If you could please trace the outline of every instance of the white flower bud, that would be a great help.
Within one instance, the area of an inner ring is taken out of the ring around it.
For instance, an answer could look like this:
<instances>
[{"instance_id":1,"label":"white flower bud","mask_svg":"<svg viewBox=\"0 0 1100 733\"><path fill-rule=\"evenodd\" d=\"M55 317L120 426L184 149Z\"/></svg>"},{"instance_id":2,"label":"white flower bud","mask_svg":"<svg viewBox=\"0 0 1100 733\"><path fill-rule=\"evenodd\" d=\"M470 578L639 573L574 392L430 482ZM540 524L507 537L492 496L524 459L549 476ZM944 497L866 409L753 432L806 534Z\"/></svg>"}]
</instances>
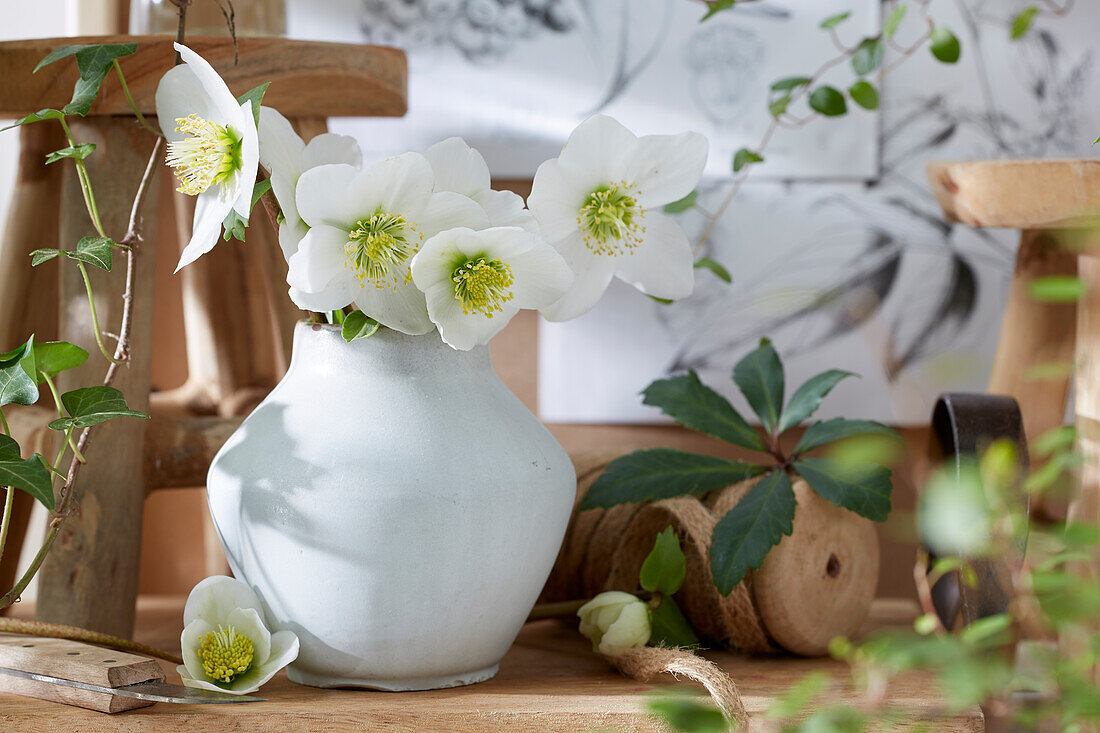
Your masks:
<instances>
[{"instance_id":1,"label":"white flower bud","mask_svg":"<svg viewBox=\"0 0 1100 733\"><path fill-rule=\"evenodd\" d=\"M635 596L621 591L609 591L598 595L578 610L581 634L592 641L594 651L609 656L615 656L627 650L646 646L651 636L650 612L647 604Z\"/></svg>"}]
</instances>

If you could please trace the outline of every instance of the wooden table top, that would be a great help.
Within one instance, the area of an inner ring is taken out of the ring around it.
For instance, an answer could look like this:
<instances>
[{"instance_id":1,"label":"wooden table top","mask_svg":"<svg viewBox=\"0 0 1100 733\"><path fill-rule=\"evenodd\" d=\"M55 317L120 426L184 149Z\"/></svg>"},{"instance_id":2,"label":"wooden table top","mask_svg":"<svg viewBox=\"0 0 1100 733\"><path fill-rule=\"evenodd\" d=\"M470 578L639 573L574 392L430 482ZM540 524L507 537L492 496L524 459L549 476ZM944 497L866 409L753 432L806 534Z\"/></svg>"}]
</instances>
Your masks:
<instances>
[{"instance_id":1,"label":"wooden table top","mask_svg":"<svg viewBox=\"0 0 1100 733\"><path fill-rule=\"evenodd\" d=\"M0 729L25 733L80 733L96 731L246 731L250 733L304 731L436 731L469 732L533 730L568 733L596 730L661 731L660 725L644 713L645 694L660 686L643 684L619 675L597 657L576 630L553 620L528 624L504 660L497 678L469 687L424 692L394 693L354 690L322 690L291 684L282 672L258 693L267 702L229 705L174 705L162 703L130 712L109 715L39 700L0 693ZM846 667L834 661L793 658L748 658L726 653L710 653L706 656L719 664L737 681L750 714L759 716L779 692L807 673L822 669L837 677L837 697L851 697L841 681L846 678ZM178 651L183 599L143 598L139 600L137 641ZM892 704L930 715L943 707L927 675L912 675L892 687L890 698ZM878 601L868 627L908 624L917 611L909 601ZM937 719L933 726L936 731L983 731L982 713L974 708L954 717ZM180 681L171 665L163 664L172 683Z\"/></svg>"}]
</instances>

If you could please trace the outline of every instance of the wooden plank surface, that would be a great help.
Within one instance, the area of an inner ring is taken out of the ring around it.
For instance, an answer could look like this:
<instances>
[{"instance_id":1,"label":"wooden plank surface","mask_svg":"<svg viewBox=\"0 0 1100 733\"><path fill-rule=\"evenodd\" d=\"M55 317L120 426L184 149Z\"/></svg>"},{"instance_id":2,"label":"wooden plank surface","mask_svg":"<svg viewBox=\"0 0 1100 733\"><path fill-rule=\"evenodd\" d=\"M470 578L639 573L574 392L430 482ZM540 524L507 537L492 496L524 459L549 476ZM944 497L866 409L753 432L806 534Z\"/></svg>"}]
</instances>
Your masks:
<instances>
[{"instance_id":1,"label":"wooden plank surface","mask_svg":"<svg viewBox=\"0 0 1100 733\"><path fill-rule=\"evenodd\" d=\"M1100 224L1100 160L995 160L960 162L936 162L929 165L927 171L934 193L949 219L976 227L1024 229L1044 229L1094 227Z\"/></svg>"},{"instance_id":2,"label":"wooden plank surface","mask_svg":"<svg viewBox=\"0 0 1100 733\"><path fill-rule=\"evenodd\" d=\"M239 38L239 60L235 65L231 39L205 36L189 38L187 44L211 63L237 96L267 81L273 82L265 95L264 104L278 109L288 117L316 116L400 116L406 112L406 60L404 52L394 48L356 44L340 44L268 38ZM174 64L173 39L166 36L101 36L93 37L22 40L0 43L0 118L22 116L43 108L60 108L69 102L77 76L75 63L70 57L32 73L36 64L53 49L64 44L138 42L137 53L119 60L132 94L144 114L155 114L154 95L161 76ZM130 109L115 74L105 80L91 113L97 115L130 114Z\"/></svg>"},{"instance_id":3,"label":"wooden plank surface","mask_svg":"<svg viewBox=\"0 0 1100 733\"><path fill-rule=\"evenodd\" d=\"M259 693L268 702L236 705L159 705L109 717L86 710L0 693L0 729L29 733L65 731L155 731L238 730L256 733L298 731L441 731L470 732L532 730L568 733L611 728L621 731L659 731L661 726L644 714L645 693L657 688L618 675L600 660L576 630L553 620L528 624L503 662L497 678L465 688L411 693L391 693L354 690L320 690L291 684L282 672ZM842 683L847 669L834 661L786 658L748 658L725 653L707 653L737 680L750 713L759 716L778 692L813 670L825 670L837 678L837 696L851 697ZM140 599L137 640L177 651L182 610L181 599ZM927 715L941 708L941 701L928 675L911 675L891 689L890 702ZM878 601L871 622L876 627L907 623L917 612L910 602ZM976 708L951 718L937 718L932 727L938 731L982 731L982 715ZM179 682L173 670L169 670L168 681Z\"/></svg>"}]
</instances>

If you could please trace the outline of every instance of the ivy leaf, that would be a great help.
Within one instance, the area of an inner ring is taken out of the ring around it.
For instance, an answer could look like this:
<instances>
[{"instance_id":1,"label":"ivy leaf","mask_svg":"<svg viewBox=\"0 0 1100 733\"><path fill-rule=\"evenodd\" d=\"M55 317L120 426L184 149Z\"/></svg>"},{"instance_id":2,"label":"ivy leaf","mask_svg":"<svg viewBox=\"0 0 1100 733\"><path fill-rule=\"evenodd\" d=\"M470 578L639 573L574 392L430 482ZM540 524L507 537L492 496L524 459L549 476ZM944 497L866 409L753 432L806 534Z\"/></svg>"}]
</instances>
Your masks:
<instances>
[{"instance_id":1,"label":"ivy leaf","mask_svg":"<svg viewBox=\"0 0 1100 733\"><path fill-rule=\"evenodd\" d=\"M31 252L32 263L32 268L57 257L61 254L61 250L55 249L39 249Z\"/></svg>"},{"instance_id":2,"label":"ivy leaf","mask_svg":"<svg viewBox=\"0 0 1100 733\"><path fill-rule=\"evenodd\" d=\"M771 85L770 90L777 92L786 92L793 91L809 84L813 80L809 77L803 76L793 76L779 79Z\"/></svg>"},{"instance_id":3,"label":"ivy leaf","mask_svg":"<svg viewBox=\"0 0 1100 733\"><path fill-rule=\"evenodd\" d=\"M242 105L247 101L251 103L251 110L253 114L256 125L259 125L260 108L262 100L271 82L266 82L255 87L237 98L238 103Z\"/></svg>"},{"instance_id":4,"label":"ivy leaf","mask_svg":"<svg viewBox=\"0 0 1100 733\"><path fill-rule=\"evenodd\" d=\"M54 49L36 65L31 73L36 73L42 68L55 62L73 55L86 46L81 44L67 44Z\"/></svg>"},{"instance_id":5,"label":"ivy leaf","mask_svg":"<svg viewBox=\"0 0 1100 733\"><path fill-rule=\"evenodd\" d=\"M699 21L701 22L705 21L724 10L734 7L738 0L710 0L706 14Z\"/></svg>"},{"instance_id":6,"label":"ivy leaf","mask_svg":"<svg viewBox=\"0 0 1100 733\"><path fill-rule=\"evenodd\" d=\"M837 418L812 424L802 436L793 453L799 455L832 442L859 435L879 434L901 441L901 437L896 431L878 422L867 420L852 420L841 418Z\"/></svg>"},{"instance_id":7,"label":"ivy leaf","mask_svg":"<svg viewBox=\"0 0 1100 733\"><path fill-rule=\"evenodd\" d=\"M851 17L851 12L849 11L827 17L821 24L820 27L826 30L834 29Z\"/></svg>"},{"instance_id":8,"label":"ivy leaf","mask_svg":"<svg viewBox=\"0 0 1100 733\"><path fill-rule=\"evenodd\" d=\"M82 143L75 146L66 147L48 154L46 161L47 165L57 162L66 158L72 158L82 160L92 154L96 148L95 143Z\"/></svg>"},{"instance_id":9,"label":"ivy leaf","mask_svg":"<svg viewBox=\"0 0 1100 733\"><path fill-rule=\"evenodd\" d=\"M72 99L62 110L66 114L87 115L104 79L111 69L115 59L132 54L137 50L137 43L119 43L115 44L100 44L65 48L67 53L49 61L49 63L74 54L80 76L76 83ZM39 66L45 65L45 59Z\"/></svg>"},{"instance_id":10,"label":"ivy leaf","mask_svg":"<svg viewBox=\"0 0 1100 733\"><path fill-rule=\"evenodd\" d=\"M1021 40L1030 30L1034 20L1039 11L1039 7L1033 5L1026 8L1014 18L1011 29L1011 40Z\"/></svg>"},{"instance_id":11,"label":"ivy leaf","mask_svg":"<svg viewBox=\"0 0 1100 733\"><path fill-rule=\"evenodd\" d=\"M637 451L614 460L586 494L580 505L581 510L662 499L684 495L700 495L735 484L763 473L765 469L759 466L703 455L688 453L668 448L656 448Z\"/></svg>"},{"instance_id":12,"label":"ivy leaf","mask_svg":"<svg viewBox=\"0 0 1100 733\"><path fill-rule=\"evenodd\" d=\"M148 414L128 408L123 393L111 387L102 386L75 389L60 396L62 403L69 416L52 421L49 425L51 429L63 431L72 428L81 429L120 417L132 417L149 419Z\"/></svg>"},{"instance_id":13,"label":"ivy leaf","mask_svg":"<svg viewBox=\"0 0 1100 733\"><path fill-rule=\"evenodd\" d=\"M75 251L63 251L62 254L71 259L87 263L107 271L111 270L113 265L111 247L114 243L109 237L89 236L79 240Z\"/></svg>"},{"instance_id":14,"label":"ivy leaf","mask_svg":"<svg viewBox=\"0 0 1100 733\"><path fill-rule=\"evenodd\" d=\"M651 645L675 648L698 649L701 645L698 638L676 603L670 595L664 595L659 605L651 613L651 632L649 643Z\"/></svg>"},{"instance_id":15,"label":"ivy leaf","mask_svg":"<svg viewBox=\"0 0 1100 733\"><path fill-rule=\"evenodd\" d=\"M853 373L840 370L829 370L812 377L799 387L792 396L782 414L777 432L781 433L796 426L816 412L824 398L839 382L846 378L857 376Z\"/></svg>"},{"instance_id":16,"label":"ivy leaf","mask_svg":"<svg viewBox=\"0 0 1100 733\"><path fill-rule=\"evenodd\" d=\"M0 443L0 486L9 486L23 491L29 494L51 511L55 508L51 474L42 457L36 454L25 460L20 459L18 446L14 445L14 457L11 453L11 445L16 443L11 440L11 444Z\"/></svg>"},{"instance_id":17,"label":"ivy leaf","mask_svg":"<svg viewBox=\"0 0 1100 733\"><path fill-rule=\"evenodd\" d=\"M0 129L1 132L10 129L23 125L51 119L59 119L65 117L64 113L58 110L47 108L30 114L10 125Z\"/></svg>"},{"instance_id":18,"label":"ivy leaf","mask_svg":"<svg viewBox=\"0 0 1100 733\"><path fill-rule=\"evenodd\" d=\"M643 404L659 407L663 413L689 429L698 431L727 442L753 450L766 451L766 446L758 431L749 424L726 399L702 383L693 370L687 374L653 382L644 391Z\"/></svg>"},{"instance_id":19,"label":"ivy leaf","mask_svg":"<svg viewBox=\"0 0 1100 733\"><path fill-rule=\"evenodd\" d=\"M947 64L955 64L961 59L961 46L959 41L950 29L944 26L939 26L933 32L930 39L930 49L934 57L941 62Z\"/></svg>"},{"instance_id":20,"label":"ivy leaf","mask_svg":"<svg viewBox=\"0 0 1100 733\"><path fill-rule=\"evenodd\" d=\"M847 113L847 105L843 94L831 86L821 86L814 90L808 101L811 108L828 117L842 116Z\"/></svg>"},{"instance_id":21,"label":"ivy leaf","mask_svg":"<svg viewBox=\"0 0 1100 733\"><path fill-rule=\"evenodd\" d=\"M758 348L743 358L734 368L733 379L761 421L766 431L771 434L777 425L783 404L784 394L784 371L780 358L769 340L764 339Z\"/></svg>"},{"instance_id":22,"label":"ivy leaf","mask_svg":"<svg viewBox=\"0 0 1100 733\"><path fill-rule=\"evenodd\" d=\"M728 513L717 524L713 533L711 571L717 589L724 595L728 595L743 578L750 568L759 568L771 549L792 532L796 503L790 478L781 468L768 474Z\"/></svg>"},{"instance_id":23,"label":"ivy leaf","mask_svg":"<svg viewBox=\"0 0 1100 733\"><path fill-rule=\"evenodd\" d=\"M727 269L721 264L709 257L703 257L696 261L694 265L695 269L704 269L708 270L721 280L728 284L732 284L732 277Z\"/></svg>"},{"instance_id":24,"label":"ivy leaf","mask_svg":"<svg viewBox=\"0 0 1100 733\"><path fill-rule=\"evenodd\" d=\"M792 99L790 93L773 100L769 103L768 110L772 117L777 118L783 115L787 110Z\"/></svg>"},{"instance_id":25,"label":"ivy leaf","mask_svg":"<svg viewBox=\"0 0 1100 733\"><path fill-rule=\"evenodd\" d=\"M851 57L851 65L856 74L860 76L865 76L875 71L883 61L885 50L881 41L876 38L865 38L859 45Z\"/></svg>"},{"instance_id":26,"label":"ivy leaf","mask_svg":"<svg viewBox=\"0 0 1100 733\"><path fill-rule=\"evenodd\" d=\"M740 148L734 155L732 166L734 173L739 173L745 168L750 165L764 162L764 158L757 153L747 148Z\"/></svg>"},{"instance_id":27,"label":"ivy leaf","mask_svg":"<svg viewBox=\"0 0 1100 733\"><path fill-rule=\"evenodd\" d=\"M88 359L89 353L77 345L62 341L35 344L33 348L38 373L55 376L62 371L78 367Z\"/></svg>"},{"instance_id":28,"label":"ivy leaf","mask_svg":"<svg viewBox=\"0 0 1100 733\"><path fill-rule=\"evenodd\" d=\"M831 503L877 522L884 522L890 514L892 486L890 469L875 464L855 465L824 458L803 458L793 464L794 469L803 477L814 491Z\"/></svg>"},{"instance_id":29,"label":"ivy leaf","mask_svg":"<svg viewBox=\"0 0 1100 733\"><path fill-rule=\"evenodd\" d=\"M698 191L694 190L680 200L664 205L664 212L674 214L681 213L690 209L695 205L698 197Z\"/></svg>"},{"instance_id":30,"label":"ivy leaf","mask_svg":"<svg viewBox=\"0 0 1100 733\"><path fill-rule=\"evenodd\" d=\"M21 458L21 451L15 439L7 435L0 434L0 460L15 459Z\"/></svg>"},{"instance_id":31,"label":"ivy leaf","mask_svg":"<svg viewBox=\"0 0 1100 733\"><path fill-rule=\"evenodd\" d=\"M374 319L367 316L362 311L356 310L349 313L345 318L342 325L342 336L345 341L349 343L361 338L367 338L374 335L381 325Z\"/></svg>"},{"instance_id":32,"label":"ivy leaf","mask_svg":"<svg viewBox=\"0 0 1100 733\"><path fill-rule=\"evenodd\" d=\"M224 228L223 240L228 241L232 238L245 242L245 230L249 225L249 220L239 216L235 209L231 209L222 224ZM249 211L249 218L257 202L272 186L269 178L257 182L254 186Z\"/></svg>"},{"instance_id":33,"label":"ivy leaf","mask_svg":"<svg viewBox=\"0 0 1100 733\"><path fill-rule=\"evenodd\" d=\"M868 110L876 110L880 105L880 96L878 91L871 83L861 80L852 85L849 89L849 96L861 107Z\"/></svg>"},{"instance_id":34,"label":"ivy leaf","mask_svg":"<svg viewBox=\"0 0 1100 733\"><path fill-rule=\"evenodd\" d=\"M891 38L895 36L901 25L908 11L908 5L902 4L897 6L886 20L883 27L883 31L884 35Z\"/></svg>"},{"instance_id":35,"label":"ivy leaf","mask_svg":"<svg viewBox=\"0 0 1100 733\"><path fill-rule=\"evenodd\" d=\"M37 374L33 352L33 334L23 346L0 357L0 406L10 404L31 405L38 401Z\"/></svg>"},{"instance_id":36,"label":"ivy leaf","mask_svg":"<svg viewBox=\"0 0 1100 733\"><path fill-rule=\"evenodd\" d=\"M651 592L660 592L669 597L678 591L683 583L686 573L686 560L681 548L679 540L673 528L670 526L658 534L653 549L646 558L640 569L639 581L642 588Z\"/></svg>"}]
</instances>

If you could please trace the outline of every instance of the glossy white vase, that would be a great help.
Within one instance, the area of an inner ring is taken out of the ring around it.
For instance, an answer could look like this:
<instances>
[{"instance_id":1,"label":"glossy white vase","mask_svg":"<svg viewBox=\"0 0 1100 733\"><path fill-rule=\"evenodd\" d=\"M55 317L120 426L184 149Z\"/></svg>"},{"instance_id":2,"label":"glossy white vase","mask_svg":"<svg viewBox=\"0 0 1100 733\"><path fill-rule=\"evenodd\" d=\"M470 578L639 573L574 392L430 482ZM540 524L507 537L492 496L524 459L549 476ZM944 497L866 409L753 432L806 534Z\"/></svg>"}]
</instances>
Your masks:
<instances>
[{"instance_id":1,"label":"glossy white vase","mask_svg":"<svg viewBox=\"0 0 1100 733\"><path fill-rule=\"evenodd\" d=\"M492 677L529 613L549 573L562 541L575 494L575 471L563 448L494 374L486 348L454 352L434 334L412 338L383 328L373 337L347 344L336 327L304 324L296 327L292 362L285 378L228 440L212 463L208 478L209 506L234 574L258 591L273 627L293 630L301 640L301 654L287 671L294 682L323 687L351 686L393 690L433 689L474 683Z\"/></svg>"}]
</instances>

